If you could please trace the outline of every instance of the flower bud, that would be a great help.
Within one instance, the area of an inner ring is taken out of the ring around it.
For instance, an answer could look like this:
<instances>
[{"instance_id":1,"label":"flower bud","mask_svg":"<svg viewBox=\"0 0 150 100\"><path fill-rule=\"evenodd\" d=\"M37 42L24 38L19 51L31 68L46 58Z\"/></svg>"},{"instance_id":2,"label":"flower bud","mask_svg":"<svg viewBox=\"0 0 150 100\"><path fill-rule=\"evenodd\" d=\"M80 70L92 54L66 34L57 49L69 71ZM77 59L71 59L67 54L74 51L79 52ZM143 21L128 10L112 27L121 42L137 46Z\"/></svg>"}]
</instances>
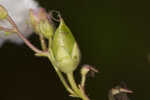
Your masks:
<instances>
[{"instance_id":1,"label":"flower bud","mask_svg":"<svg viewBox=\"0 0 150 100\"><path fill-rule=\"evenodd\" d=\"M30 9L30 17L31 23L33 27L38 34L42 34L44 37L48 39L49 38L53 35L54 29L52 25L49 21L47 15L47 14L44 9L40 8L41 9L35 9L37 10Z\"/></svg>"},{"instance_id":2,"label":"flower bud","mask_svg":"<svg viewBox=\"0 0 150 100\"><path fill-rule=\"evenodd\" d=\"M0 20L6 19L8 15L8 13L6 9L1 5L0 6Z\"/></svg>"},{"instance_id":3,"label":"flower bud","mask_svg":"<svg viewBox=\"0 0 150 100\"><path fill-rule=\"evenodd\" d=\"M127 89L122 87L123 86L117 85L116 87L111 89L112 95L114 95L122 93L133 93L133 91Z\"/></svg>"},{"instance_id":4,"label":"flower bud","mask_svg":"<svg viewBox=\"0 0 150 100\"><path fill-rule=\"evenodd\" d=\"M87 74L90 70L90 66L88 65L84 65L81 69L81 74L82 76L86 76Z\"/></svg>"},{"instance_id":5,"label":"flower bud","mask_svg":"<svg viewBox=\"0 0 150 100\"><path fill-rule=\"evenodd\" d=\"M64 19L60 19L60 24L58 28L57 28L55 33L54 36L52 43L52 51L54 55L57 65L57 66L62 72L67 73L73 72L77 67L80 61L80 51L76 42L70 30L65 24L63 20Z\"/></svg>"},{"instance_id":6,"label":"flower bud","mask_svg":"<svg viewBox=\"0 0 150 100\"><path fill-rule=\"evenodd\" d=\"M83 65L83 67L82 67L80 72L83 78L84 77L89 73L87 72L91 72L91 76L95 76L93 75L99 71L93 67L89 65Z\"/></svg>"}]
</instances>

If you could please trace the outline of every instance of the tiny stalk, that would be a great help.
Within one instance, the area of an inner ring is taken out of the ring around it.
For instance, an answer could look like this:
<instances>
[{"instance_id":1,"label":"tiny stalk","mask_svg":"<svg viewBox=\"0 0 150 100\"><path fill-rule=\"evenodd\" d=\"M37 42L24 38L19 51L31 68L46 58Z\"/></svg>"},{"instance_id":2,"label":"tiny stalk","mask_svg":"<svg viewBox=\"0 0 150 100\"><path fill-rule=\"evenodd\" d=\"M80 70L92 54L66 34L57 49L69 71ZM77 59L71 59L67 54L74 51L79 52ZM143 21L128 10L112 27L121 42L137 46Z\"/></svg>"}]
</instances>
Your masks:
<instances>
[{"instance_id":1,"label":"tiny stalk","mask_svg":"<svg viewBox=\"0 0 150 100\"><path fill-rule=\"evenodd\" d=\"M48 49L46 43L45 39L44 39L43 35L40 34L39 37L41 44L42 50L45 51Z\"/></svg>"}]
</instances>

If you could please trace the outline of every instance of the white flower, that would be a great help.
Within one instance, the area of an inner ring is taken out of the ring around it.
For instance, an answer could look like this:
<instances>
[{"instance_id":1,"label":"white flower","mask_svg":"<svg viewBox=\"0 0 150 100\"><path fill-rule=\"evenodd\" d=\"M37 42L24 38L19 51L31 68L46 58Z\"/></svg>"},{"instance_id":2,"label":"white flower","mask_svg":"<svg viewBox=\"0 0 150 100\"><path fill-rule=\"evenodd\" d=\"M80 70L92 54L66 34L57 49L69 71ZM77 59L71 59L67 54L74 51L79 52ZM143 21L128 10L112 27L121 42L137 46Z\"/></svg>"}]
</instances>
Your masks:
<instances>
[{"instance_id":1,"label":"white flower","mask_svg":"<svg viewBox=\"0 0 150 100\"><path fill-rule=\"evenodd\" d=\"M31 33L32 35L32 29L30 25L29 16L29 10L30 8L34 9L38 9L39 8L38 3L33 0L0 0L0 4L4 6L8 11L9 15L10 15L17 25L19 29L25 37L28 37ZM5 36L4 32L0 31L0 46L6 41L8 41L6 40L19 44L24 42L15 34L10 35L6 36ZM7 28L11 28L11 25L6 21L0 21L0 26L6 27Z\"/></svg>"}]
</instances>

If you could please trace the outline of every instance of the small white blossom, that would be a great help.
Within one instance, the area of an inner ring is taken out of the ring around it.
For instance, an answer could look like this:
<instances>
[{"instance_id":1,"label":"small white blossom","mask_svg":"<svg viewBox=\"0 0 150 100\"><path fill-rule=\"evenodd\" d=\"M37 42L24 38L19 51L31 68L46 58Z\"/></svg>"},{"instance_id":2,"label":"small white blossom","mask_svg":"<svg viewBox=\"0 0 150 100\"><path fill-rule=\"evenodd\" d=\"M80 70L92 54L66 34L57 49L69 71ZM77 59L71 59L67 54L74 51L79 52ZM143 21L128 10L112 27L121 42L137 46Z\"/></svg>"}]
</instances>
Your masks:
<instances>
[{"instance_id":1,"label":"small white blossom","mask_svg":"<svg viewBox=\"0 0 150 100\"><path fill-rule=\"evenodd\" d=\"M38 9L39 7L37 2L33 0L0 0L0 4L4 6L8 11L8 12L11 17L15 22L17 25L19 29L25 37L28 37L31 33L32 35L32 29L30 25L29 16L29 10L30 8L34 9ZM6 36L4 32L0 31L0 46L6 41L8 41L6 40L19 44L24 42L15 34L10 35ZM0 26L6 27L7 28L11 28L11 25L6 21L0 21Z\"/></svg>"}]
</instances>

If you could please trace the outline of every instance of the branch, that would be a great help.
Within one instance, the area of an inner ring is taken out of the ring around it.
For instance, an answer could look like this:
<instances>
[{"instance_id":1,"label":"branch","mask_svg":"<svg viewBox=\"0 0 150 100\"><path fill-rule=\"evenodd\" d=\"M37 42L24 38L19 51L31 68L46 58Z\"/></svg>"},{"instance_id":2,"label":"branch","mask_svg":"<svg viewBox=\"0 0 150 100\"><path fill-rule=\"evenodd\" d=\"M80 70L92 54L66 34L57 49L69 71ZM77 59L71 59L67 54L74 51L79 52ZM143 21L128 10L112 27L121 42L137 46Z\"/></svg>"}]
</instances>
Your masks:
<instances>
[{"instance_id":1,"label":"branch","mask_svg":"<svg viewBox=\"0 0 150 100\"><path fill-rule=\"evenodd\" d=\"M8 20L11 25L12 23L12 27L13 26L15 31L20 38L24 41L27 46L35 52L39 54L43 54L44 52L44 54L48 52L45 52L41 50L40 50L33 45L32 45L30 41L26 39L22 33L20 31L15 23L12 18L8 15L7 20ZM9 29L6 29L6 31L9 31ZM3 29L4 29L4 28L3 27Z\"/></svg>"}]
</instances>

